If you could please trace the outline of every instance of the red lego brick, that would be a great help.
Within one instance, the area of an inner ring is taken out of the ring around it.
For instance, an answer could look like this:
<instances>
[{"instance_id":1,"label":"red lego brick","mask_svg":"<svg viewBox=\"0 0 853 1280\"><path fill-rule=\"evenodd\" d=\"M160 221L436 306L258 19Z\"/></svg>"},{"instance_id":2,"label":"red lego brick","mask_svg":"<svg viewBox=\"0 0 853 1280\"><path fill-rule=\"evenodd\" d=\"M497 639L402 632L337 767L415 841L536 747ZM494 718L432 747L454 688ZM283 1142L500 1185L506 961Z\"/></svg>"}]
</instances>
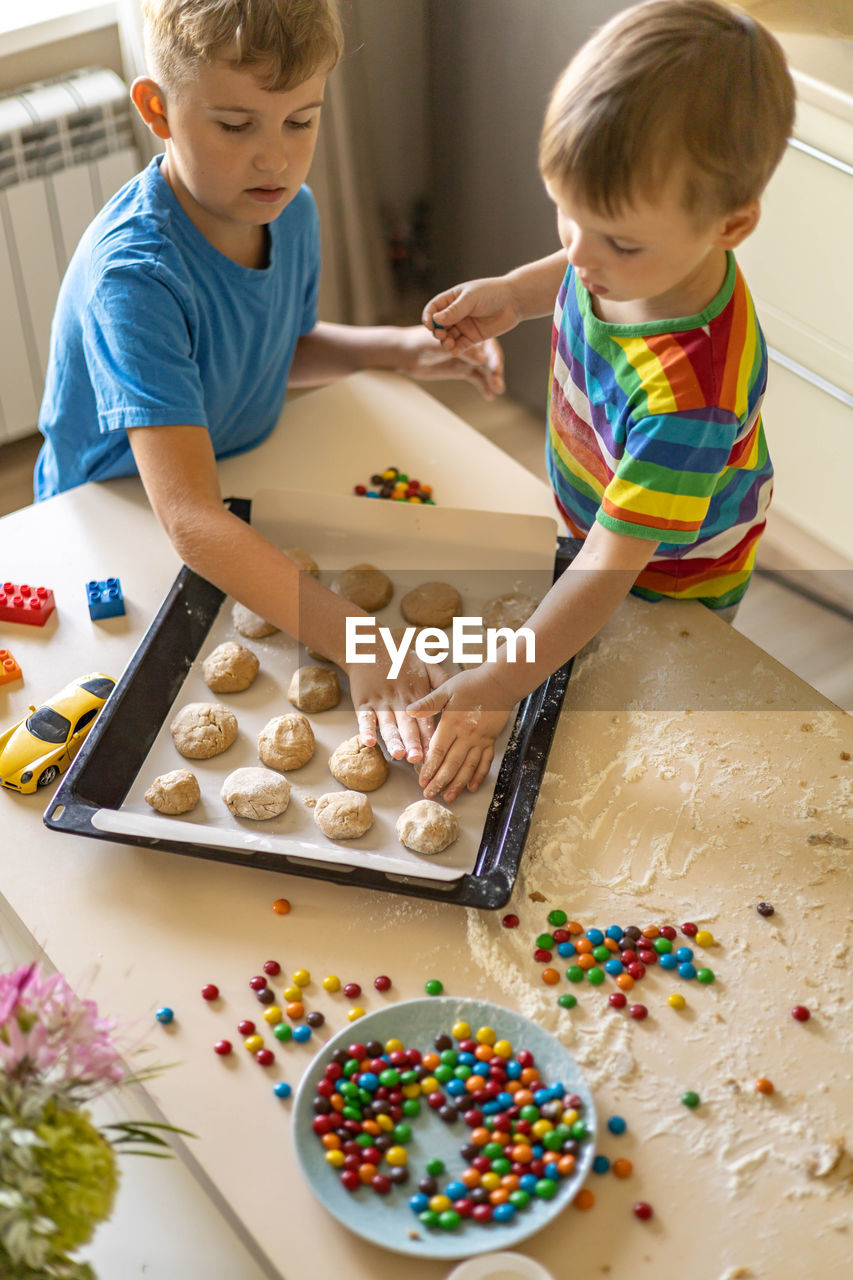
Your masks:
<instances>
[{"instance_id":1,"label":"red lego brick","mask_svg":"<svg viewBox=\"0 0 853 1280\"><path fill-rule=\"evenodd\" d=\"M0 685L8 683L22 678L22 670L9 649L0 649Z\"/></svg>"},{"instance_id":2,"label":"red lego brick","mask_svg":"<svg viewBox=\"0 0 853 1280\"><path fill-rule=\"evenodd\" d=\"M41 586L34 587L27 584L17 584L10 582L0 583L0 621L19 623L38 626L43 626L55 608L55 602L52 590Z\"/></svg>"}]
</instances>

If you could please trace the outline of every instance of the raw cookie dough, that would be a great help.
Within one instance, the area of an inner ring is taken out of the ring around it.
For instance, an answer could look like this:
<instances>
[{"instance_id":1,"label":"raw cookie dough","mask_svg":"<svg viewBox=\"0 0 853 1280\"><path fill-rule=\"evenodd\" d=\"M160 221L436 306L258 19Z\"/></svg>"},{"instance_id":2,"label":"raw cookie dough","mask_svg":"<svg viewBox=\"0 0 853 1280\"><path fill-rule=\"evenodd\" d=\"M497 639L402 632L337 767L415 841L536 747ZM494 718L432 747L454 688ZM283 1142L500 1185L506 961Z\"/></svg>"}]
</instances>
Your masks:
<instances>
[{"instance_id":1,"label":"raw cookie dough","mask_svg":"<svg viewBox=\"0 0 853 1280\"><path fill-rule=\"evenodd\" d=\"M459 830L458 818L450 811L433 800L422 799L411 804L400 814L396 824L397 835L404 846L420 854L429 855L440 853L458 838Z\"/></svg>"},{"instance_id":2,"label":"raw cookie dough","mask_svg":"<svg viewBox=\"0 0 853 1280\"><path fill-rule=\"evenodd\" d=\"M226 777L221 789L221 798L233 815L258 821L267 820L280 815L287 809L290 798L290 784L286 779L267 769L256 767L243 767L234 771Z\"/></svg>"},{"instance_id":3,"label":"raw cookie dough","mask_svg":"<svg viewBox=\"0 0 853 1280\"><path fill-rule=\"evenodd\" d=\"M225 751L236 739L238 726L236 717L230 709L219 703L192 702L183 707L172 720L170 729L176 749L185 757L196 759L208 759Z\"/></svg>"},{"instance_id":4,"label":"raw cookie dough","mask_svg":"<svg viewBox=\"0 0 853 1280\"><path fill-rule=\"evenodd\" d=\"M329 759L329 769L333 776L345 786L358 791L373 791L382 785L387 779L389 766L378 746L364 746L357 735L342 742L335 750Z\"/></svg>"},{"instance_id":5,"label":"raw cookie dough","mask_svg":"<svg viewBox=\"0 0 853 1280\"><path fill-rule=\"evenodd\" d=\"M252 651L236 642L226 641L215 648L203 661L202 672L205 682L212 691L218 693L226 693L241 692L248 688L256 677L259 667L259 660Z\"/></svg>"},{"instance_id":6,"label":"raw cookie dough","mask_svg":"<svg viewBox=\"0 0 853 1280\"><path fill-rule=\"evenodd\" d=\"M145 793L144 799L152 808L161 813L169 815L176 815L188 812L195 808L200 798L200 786L194 774L187 769L178 769L155 778Z\"/></svg>"},{"instance_id":7,"label":"raw cookie dough","mask_svg":"<svg viewBox=\"0 0 853 1280\"><path fill-rule=\"evenodd\" d=\"M258 755L263 763L276 770L283 772L300 768L310 761L315 751L315 739L310 723L304 715L297 713L288 713L270 720L258 736Z\"/></svg>"},{"instance_id":8,"label":"raw cookie dough","mask_svg":"<svg viewBox=\"0 0 853 1280\"><path fill-rule=\"evenodd\" d=\"M401 613L408 623L419 626L442 628L450 626L454 618L460 613L462 606L462 599L455 587L443 582L435 581L421 584L407 593L400 602Z\"/></svg>"},{"instance_id":9,"label":"raw cookie dough","mask_svg":"<svg viewBox=\"0 0 853 1280\"><path fill-rule=\"evenodd\" d=\"M293 547L283 548L283 553L296 563L300 571L308 572L315 578L319 578L319 567L312 557L299 548Z\"/></svg>"},{"instance_id":10,"label":"raw cookie dough","mask_svg":"<svg viewBox=\"0 0 853 1280\"><path fill-rule=\"evenodd\" d=\"M358 564L338 574L331 585L332 591L362 608L368 613L372 613L386 605L393 595L393 583L382 571L369 564Z\"/></svg>"},{"instance_id":11,"label":"raw cookie dough","mask_svg":"<svg viewBox=\"0 0 853 1280\"><path fill-rule=\"evenodd\" d=\"M279 631L278 627L268 622L259 615L250 610L239 602L235 602L232 609L232 619L235 629L241 634L247 637L256 639L266 637Z\"/></svg>"},{"instance_id":12,"label":"raw cookie dough","mask_svg":"<svg viewBox=\"0 0 853 1280\"><path fill-rule=\"evenodd\" d=\"M352 839L364 835L373 824L373 813L368 797L359 791L348 790L341 792L328 793L318 797L314 810L315 822L324 834L331 839Z\"/></svg>"},{"instance_id":13,"label":"raw cookie dough","mask_svg":"<svg viewBox=\"0 0 853 1280\"><path fill-rule=\"evenodd\" d=\"M340 687L337 673L329 668L313 666L304 666L298 668L293 674L288 691L288 698L301 712L316 713L335 707L340 699Z\"/></svg>"},{"instance_id":14,"label":"raw cookie dough","mask_svg":"<svg viewBox=\"0 0 853 1280\"><path fill-rule=\"evenodd\" d=\"M485 604L483 611L483 623L488 628L510 628L515 631L526 622L538 606L538 601L520 592L510 592L494 598Z\"/></svg>"}]
</instances>

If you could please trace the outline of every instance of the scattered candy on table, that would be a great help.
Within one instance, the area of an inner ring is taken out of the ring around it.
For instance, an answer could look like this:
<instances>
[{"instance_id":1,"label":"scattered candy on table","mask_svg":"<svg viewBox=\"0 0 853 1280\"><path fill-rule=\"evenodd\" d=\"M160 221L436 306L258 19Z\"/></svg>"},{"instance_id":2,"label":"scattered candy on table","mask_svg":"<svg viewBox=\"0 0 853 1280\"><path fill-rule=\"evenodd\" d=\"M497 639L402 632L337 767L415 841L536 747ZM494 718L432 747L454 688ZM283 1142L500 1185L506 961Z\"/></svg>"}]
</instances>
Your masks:
<instances>
[{"instance_id":1,"label":"scattered candy on table","mask_svg":"<svg viewBox=\"0 0 853 1280\"><path fill-rule=\"evenodd\" d=\"M355 484L354 493L359 496L429 505L435 505L432 486L409 476L393 466L373 474L370 479L370 488L365 484Z\"/></svg>"},{"instance_id":2,"label":"scattered candy on table","mask_svg":"<svg viewBox=\"0 0 853 1280\"><path fill-rule=\"evenodd\" d=\"M280 898L274 901L272 908L276 914L285 915L289 913L291 909L291 904L286 898Z\"/></svg>"},{"instance_id":3,"label":"scattered candy on table","mask_svg":"<svg viewBox=\"0 0 853 1280\"><path fill-rule=\"evenodd\" d=\"M756 909L760 915L766 918L774 915L775 909L769 902L762 901L757 904Z\"/></svg>"},{"instance_id":4,"label":"scattered candy on table","mask_svg":"<svg viewBox=\"0 0 853 1280\"><path fill-rule=\"evenodd\" d=\"M155 1011L155 1019L163 1025L167 1025L173 1022L174 1018L174 1012L170 1007L162 1006Z\"/></svg>"},{"instance_id":5,"label":"scattered candy on table","mask_svg":"<svg viewBox=\"0 0 853 1280\"><path fill-rule=\"evenodd\" d=\"M214 984L207 984L201 988L201 996L206 1001L213 1001L219 998L220 993L218 987Z\"/></svg>"}]
</instances>

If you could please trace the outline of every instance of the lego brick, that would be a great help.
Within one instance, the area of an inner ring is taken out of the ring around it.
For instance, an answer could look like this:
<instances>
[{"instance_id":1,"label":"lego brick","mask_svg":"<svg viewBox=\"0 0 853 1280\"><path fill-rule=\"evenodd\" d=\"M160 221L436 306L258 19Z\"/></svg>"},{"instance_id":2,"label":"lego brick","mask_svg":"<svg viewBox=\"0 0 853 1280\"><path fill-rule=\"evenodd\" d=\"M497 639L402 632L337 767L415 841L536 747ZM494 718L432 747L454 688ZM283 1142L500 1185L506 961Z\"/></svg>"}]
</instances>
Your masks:
<instances>
[{"instance_id":1,"label":"lego brick","mask_svg":"<svg viewBox=\"0 0 853 1280\"><path fill-rule=\"evenodd\" d=\"M42 626L56 607L52 590L42 586L34 587L27 584L17 584L10 582L0 583L0 621Z\"/></svg>"},{"instance_id":2,"label":"lego brick","mask_svg":"<svg viewBox=\"0 0 853 1280\"><path fill-rule=\"evenodd\" d=\"M6 684L18 679L22 679L22 670L9 649L0 649L0 685Z\"/></svg>"},{"instance_id":3,"label":"lego brick","mask_svg":"<svg viewBox=\"0 0 853 1280\"><path fill-rule=\"evenodd\" d=\"M87 598L90 617L95 620L124 615L126 612L119 578L110 578L102 581L91 580L86 585Z\"/></svg>"}]
</instances>

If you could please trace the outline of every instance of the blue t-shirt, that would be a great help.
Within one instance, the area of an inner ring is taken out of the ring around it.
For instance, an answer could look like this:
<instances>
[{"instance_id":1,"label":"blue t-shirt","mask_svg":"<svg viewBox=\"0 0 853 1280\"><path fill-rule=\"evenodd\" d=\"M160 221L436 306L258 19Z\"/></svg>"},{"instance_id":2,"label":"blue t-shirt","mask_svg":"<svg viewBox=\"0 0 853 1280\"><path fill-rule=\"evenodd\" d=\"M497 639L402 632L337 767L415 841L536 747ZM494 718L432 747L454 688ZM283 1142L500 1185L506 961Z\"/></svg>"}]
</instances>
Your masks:
<instances>
[{"instance_id":1,"label":"blue t-shirt","mask_svg":"<svg viewBox=\"0 0 853 1280\"><path fill-rule=\"evenodd\" d=\"M45 439L35 467L35 496L38 501L88 481L137 473L126 431L127 427L188 424L207 427L217 458L239 453L258 445L274 428L284 402L288 374L298 338L315 326L320 260L318 216L311 191L304 186L269 227L269 264L263 269L244 268L215 249L188 218L160 172L158 156L111 199L85 232L63 279L53 321L48 369L39 425Z\"/></svg>"}]
</instances>

